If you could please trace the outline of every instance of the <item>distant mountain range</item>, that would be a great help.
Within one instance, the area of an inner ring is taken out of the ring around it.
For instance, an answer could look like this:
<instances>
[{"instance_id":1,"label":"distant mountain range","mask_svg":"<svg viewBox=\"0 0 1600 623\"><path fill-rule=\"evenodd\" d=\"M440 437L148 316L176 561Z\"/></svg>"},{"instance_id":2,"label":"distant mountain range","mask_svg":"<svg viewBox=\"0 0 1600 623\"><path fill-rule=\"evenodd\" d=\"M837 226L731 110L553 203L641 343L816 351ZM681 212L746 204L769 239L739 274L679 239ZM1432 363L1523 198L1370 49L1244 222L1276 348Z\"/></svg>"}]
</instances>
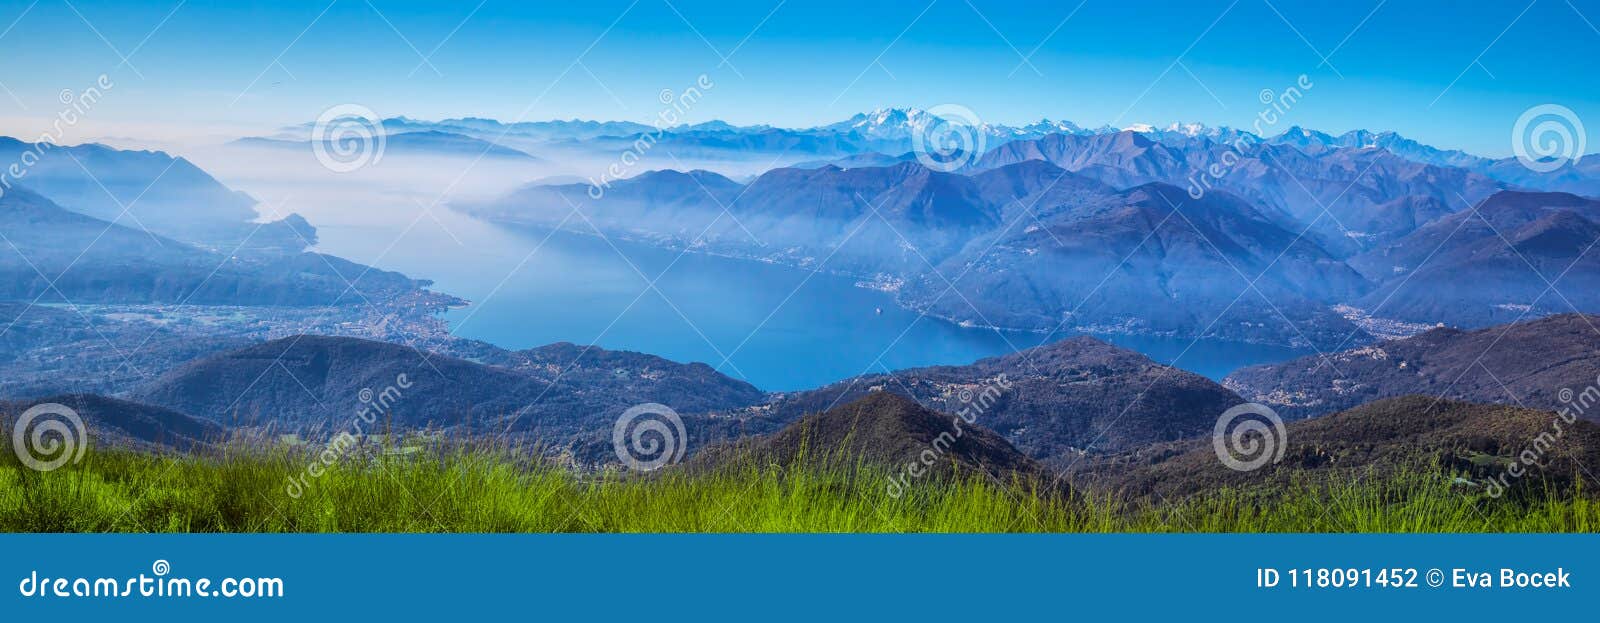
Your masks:
<instances>
[{"instance_id":1,"label":"distant mountain range","mask_svg":"<svg viewBox=\"0 0 1600 623\"><path fill-rule=\"evenodd\" d=\"M540 148L621 150L647 134L664 149L682 158L720 157L787 152L797 155L842 155L877 150L904 153L912 149L912 136L942 122L938 116L925 110L885 108L855 115L841 122L810 128L778 128L768 125L739 126L718 120L659 128L649 124L621 121L560 120L506 123L484 118L462 118L427 121L398 117L381 120L382 130L391 135L420 132L438 132L469 136L498 144L536 151ZM1060 132L1080 133L1086 131L1069 122L1043 120L1026 126L984 125L980 128L989 143L1037 137ZM308 123L289 127L268 138L304 142L314 126Z\"/></svg>"},{"instance_id":2,"label":"distant mountain range","mask_svg":"<svg viewBox=\"0 0 1600 623\"><path fill-rule=\"evenodd\" d=\"M539 163L541 159L522 151L468 135L432 129L391 133L384 136L383 156L438 156L451 155L468 158L482 157L520 161L528 164ZM310 154L311 143L305 140L274 138L250 137L233 141L233 145L244 147L260 147L291 150L304 150Z\"/></svg>"},{"instance_id":3,"label":"distant mountain range","mask_svg":"<svg viewBox=\"0 0 1600 623\"><path fill-rule=\"evenodd\" d=\"M795 156L779 162L789 166L806 161L805 156L844 158L876 152L894 157L913 151L913 137L943 123L940 114L917 108L882 108L854 115L842 121L809 128L779 128L768 125L739 126L718 120L660 128L637 122L568 120L506 123L490 119L463 118L428 121L397 117L380 121L387 133L437 132L463 135L537 154L541 148L611 151L622 149L644 136L681 159ZM979 122L969 134L982 136L986 149L995 149L1011 142L1035 140L1051 136L1096 136L1131 132L1172 147L1188 149L1198 144L1249 146L1262 145L1289 146L1315 158L1330 150L1381 151L1418 164L1465 170L1514 187L1565 192L1591 196L1600 195L1600 158L1585 157L1572 165L1547 174L1526 169L1513 157L1494 159L1424 144L1391 131L1353 130L1337 136L1293 125L1277 135L1258 135L1246 130L1193 123L1086 128L1068 121L1045 119L1019 126ZM273 138L304 141L313 124L287 127Z\"/></svg>"},{"instance_id":4,"label":"distant mountain range","mask_svg":"<svg viewBox=\"0 0 1600 623\"><path fill-rule=\"evenodd\" d=\"M971 129L984 151L959 155L957 171L929 170L912 151L916 137L945 120L921 109L880 109L822 126L792 129L711 122L662 128L627 122L556 121L508 124L482 119L382 121L396 149L415 154L542 154L635 155L667 154L674 160L759 162L768 168L737 180L711 170L646 170L622 179L580 174L531 184L497 199L456 202L454 209L498 222L602 232L664 247L749 258L852 275L895 293L902 305L965 325L1039 331L1056 329L1224 339L1319 348L1340 347L1437 323L1476 327L1549 313L1600 310L1592 295L1600 270L1584 252L1600 231L1584 197L1600 194L1600 158L1584 158L1550 173L1531 172L1514 158L1492 159L1426 145L1393 132L1351 131L1337 136L1296 126L1272 136L1195 124L1088 129L1069 122L1044 120L1021 126L980 124ZM565 219L577 207L586 219Z\"/></svg>"},{"instance_id":5,"label":"distant mountain range","mask_svg":"<svg viewBox=\"0 0 1600 623\"><path fill-rule=\"evenodd\" d=\"M0 230L9 242L0 254L0 298L24 301L87 303L159 303L168 304L306 306L360 303L363 296L379 300L418 290L426 284L395 273L371 270L336 257L294 250L268 253L261 249L235 248L221 253L67 210L28 190L16 188L0 197ZM296 215L282 221L256 227L268 231L263 239L281 236L315 240L315 230Z\"/></svg>"},{"instance_id":6,"label":"distant mountain range","mask_svg":"<svg viewBox=\"0 0 1600 623\"><path fill-rule=\"evenodd\" d=\"M1435 217L1462 209L1502 188L1504 184L1474 172L1412 161L1382 149L1323 147L1308 152L1294 146L1260 141L1239 145L1215 142L1201 135L1178 142L1163 142L1132 131L1088 136L1060 135L1009 143L986 153L972 165L979 170L1030 160L1043 160L1121 188L1152 182L1165 182L1185 189L1192 197L1219 190L1244 198L1296 233L1306 229L1329 251L1344 257L1406 233Z\"/></svg>"},{"instance_id":7,"label":"distant mountain range","mask_svg":"<svg viewBox=\"0 0 1600 623\"><path fill-rule=\"evenodd\" d=\"M1366 150L1383 150L1412 161L1438 166L1464 169L1514 186L1595 196L1600 195L1600 159L1593 154L1586 155L1577 162L1550 173L1535 172L1522 165L1515 157L1491 159L1473 155L1457 150L1445 150L1426 145L1391 132L1374 132L1366 130L1353 130L1337 137L1303 128L1293 127L1269 141L1292 145L1312 151L1338 147Z\"/></svg>"},{"instance_id":8,"label":"distant mountain range","mask_svg":"<svg viewBox=\"0 0 1600 623\"><path fill-rule=\"evenodd\" d=\"M0 398L95 393L126 395L132 387L177 364L270 337L301 332L329 332L411 340L434 334L438 312L465 301L426 290L431 283L307 250L318 242L318 230L296 213L270 221L259 219L251 197L232 191L185 160L157 152L126 151L95 145L63 146L2 140L0 157L12 157L0 195L0 347Z\"/></svg>"},{"instance_id":9,"label":"distant mountain range","mask_svg":"<svg viewBox=\"0 0 1600 623\"><path fill-rule=\"evenodd\" d=\"M1596 236L1581 197L1510 190L1483 175L1405 160L1386 151L1331 147L1310 155L1293 146L1255 145L1206 193L1175 185L1225 147L1199 136L1197 151L1184 151L1131 132L1058 136L1013 142L985 154L967 171L947 174L904 159L885 166L774 168L745 185L710 171L654 171L594 188L584 183L533 184L495 201L455 204L456 209L498 222L551 227L576 207L601 230L653 244L741 256L870 277L894 285L901 303L942 318L979 326L1045 331L1055 329L1184 336L1331 348L1372 339L1339 304L1410 322L1482 326L1515 318L1520 305L1536 304L1544 312L1600 309L1583 286L1600 274L1588 259L1561 275ZM1447 239L1452 243L1412 278L1409 270ZM1546 283L1560 276L1567 286L1535 303ZM1502 239L1478 222L1500 214ZM1541 267L1539 276L1527 270L1524 260ZM1341 230L1353 225L1382 233Z\"/></svg>"},{"instance_id":10,"label":"distant mountain range","mask_svg":"<svg viewBox=\"0 0 1600 623\"><path fill-rule=\"evenodd\" d=\"M1385 316L1415 322L1445 321L1465 326L1483 326L1553 313L1600 311L1600 258L1590 253L1600 238L1600 201L1563 193L1499 192L1470 208L1435 219L1405 236L1350 259L1350 264L1380 285L1353 303L1371 310L1381 305Z\"/></svg>"},{"instance_id":11,"label":"distant mountain range","mask_svg":"<svg viewBox=\"0 0 1600 623\"><path fill-rule=\"evenodd\" d=\"M1000 198L986 196L971 177L933 171L912 161L889 167L854 169L773 169L745 185L709 171L655 171L615 182L596 200L587 184L532 185L493 202L452 205L456 209L487 218L533 225L554 224L574 206L586 206L585 215L603 229L666 245L692 246L806 266L823 265L834 271L866 273L915 271L927 268L927 262L952 254L975 235L999 227L1001 211Z\"/></svg>"},{"instance_id":12,"label":"distant mountain range","mask_svg":"<svg viewBox=\"0 0 1600 623\"><path fill-rule=\"evenodd\" d=\"M1559 410L1600 395L1600 318L1600 267L1589 253L1600 240L1595 158L1541 176L1519 165L1426 146L1393 133L1353 132L1335 136L1298 128L1270 137L1195 125L1088 130L1066 122L976 128L989 145L956 171L931 170L910 153L911 138L937 121L927 111L885 109L815 128L790 129L711 122L662 130L633 123L385 120L390 150L399 155L493 157L542 167L573 151L612 155L646 137L675 156L795 162L736 179L710 170L647 170L598 186L590 177L546 179L492 201L456 204L454 208L498 223L550 227L576 206L603 232L658 244L870 277L908 307L963 324L1043 331L1072 330L1292 344L1337 352L1236 371L1222 385L1088 337L976 362L861 376L813 390L770 394L701 365L565 343L513 352L439 332L406 344L304 333L296 308L364 307L375 298L427 317L457 300L425 291L427 282L306 251L317 231L298 216L257 224L252 202L181 159L162 153L0 142L0 158L42 157L1 199L0 365L27 367L36 375L8 388L78 405L103 444L161 451L203 448L234 433L262 430L301 434L314 441L346 428L381 395L380 426L535 444L552 458L590 468L614 463L610 437L617 413L642 402L666 402L684 417L692 466L805 459L812 444L888 466L916 459L960 413L972 415L970 435L952 446L944 466L1003 478L1065 470L1075 483L1175 497L1210 487L1252 484L1218 466L1205 439L1221 412L1248 399L1279 409L1292 422L1289 459L1264 473L1279 483L1428 464L1476 476L1499 468ZM109 361L122 343L162 350L153 378L129 379L127 355L102 386L118 397L62 393L46 376L83 379L68 351L93 337L111 348L89 354ZM290 317L267 337L194 339L170 326L188 304L261 309ZM153 307L127 326L61 328L79 304ZM1563 447L1572 458L1595 456L1595 429L1583 423ZM240 143L302 150L300 129ZM1449 324L1408 338L1377 342L1388 322L1406 329ZM1570 483L1573 465L1558 461L1542 466L1541 479ZM387 309L343 324L390 322Z\"/></svg>"},{"instance_id":13,"label":"distant mountain range","mask_svg":"<svg viewBox=\"0 0 1600 623\"><path fill-rule=\"evenodd\" d=\"M119 150L96 144L62 146L49 143L30 143L0 136L0 163L7 167L16 165L21 174L8 172L5 193L23 187L48 197L66 209L109 222L198 245L231 249L252 238L245 225L257 218L254 198L229 189L190 162L158 151ZM282 239L269 236L261 239L284 243Z\"/></svg>"},{"instance_id":14,"label":"distant mountain range","mask_svg":"<svg viewBox=\"0 0 1600 623\"><path fill-rule=\"evenodd\" d=\"M1205 335L1244 341L1256 340L1328 345L1360 330L1327 309L1327 303L1361 295L1368 286L1360 275L1310 239L1287 229L1239 198L1219 192L1194 200L1177 187L1155 182L1118 192L1070 195L1059 205L1061 187L1047 184L1059 174L1034 167L1043 190L1017 200L1035 206L1034 214L1017 218L1023 223L982 237L907 284L901 298L911 306L944 318L978 319L982 324L1040 330L1069 327L1110 332Z\"/></svg>"},{"instance_id":15,"label":"distant mountain range","mask_svg":"<svg viewBox=\"0 0 1600 623\"><path fill-rule=\"evenodd\" d=\"M385 130L391 133L413 132L435 130L472 135L483 134L493 136L502 135L533 138L543 141L576 140L621 136L650 131L652 126L634 122L616 121L553 120L549 121L505 123L490 119L468 117L431 122L398 117L383 120L382 124ZM312 125L306 124L298 128L302 132L309 132Z\"/></svg>"}]
</instances>

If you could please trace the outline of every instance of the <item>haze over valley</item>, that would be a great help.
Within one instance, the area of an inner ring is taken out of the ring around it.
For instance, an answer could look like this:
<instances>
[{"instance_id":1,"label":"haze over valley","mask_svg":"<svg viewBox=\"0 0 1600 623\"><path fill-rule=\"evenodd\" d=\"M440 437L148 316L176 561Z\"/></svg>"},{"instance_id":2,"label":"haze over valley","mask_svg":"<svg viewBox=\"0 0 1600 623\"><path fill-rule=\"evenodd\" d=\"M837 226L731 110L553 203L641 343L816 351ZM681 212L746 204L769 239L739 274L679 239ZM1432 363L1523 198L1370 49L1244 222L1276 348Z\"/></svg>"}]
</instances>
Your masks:
<instances>
[{"instance_id":1,"label":"haze over valley","mask_svg":"<svg viewBox=\"0 0 1600 623\"><path fill-rule=\"evenodd\" d=\"M0 531L383 532L1593 532L1600 519L1600 91L1588 65L1600 47L1600 1L1449 4L1421 0L1125 2L638 2L122 2L78 0L0 6L0 47L15 61L0 72L0 441Z\"/></svg>"},{"instance_id":2,"label":"haze over valley","mask_svg":"<svg viewBox=\"0 0 1600 623\"><path fill-rule=\"evenodd\" d=\"M1443 365L1410 351L1515 322L1512 340L1534 342L1561 326L1576 345L1596 342L1580 328L1600 305L1590 284L1600 273L1588 252L1600 237L1599 176L1586 157L1546 175L1381 132L1321 133L1294 127L1273 136L1197 125L1086 129L1068 122L963 126L922 109L880 109L822 127L791 129L710 122L664 128L621 122L376 119L344 116L195 148L191 159L162 152L7 143L13 152L38 152L39 162L0 199L7 238L3 390L14 400L71 395L132 446L178 448L224 430L272 431L315 439L338 432L362 394L405 379L406 398L386 413L385 427L510 436L576 467L609 465L611 423L632 404L664 402L687 418L689 451L766 434L879 392L900 393L935 411L957 411L971 392L1003 380L1009 389L983 423L1008 450L979 459L1023 470L1071 470L1083 460L1203 436L1219 412L1249 398L1304 418L1412 392L1518 405L1541 394L1532 386L1511 401L1481 383L1433 385L1417 387L1366 376L1364 361ZM1556 359L1552 351L1527 361L1482 364L1513 380ZM961 146L930 152L922 133L967 132ZM921 415L892 404L864 403L918 428ZM171 440L140 433L165 427L190 431Z\"/></svg>"}]
</instances>

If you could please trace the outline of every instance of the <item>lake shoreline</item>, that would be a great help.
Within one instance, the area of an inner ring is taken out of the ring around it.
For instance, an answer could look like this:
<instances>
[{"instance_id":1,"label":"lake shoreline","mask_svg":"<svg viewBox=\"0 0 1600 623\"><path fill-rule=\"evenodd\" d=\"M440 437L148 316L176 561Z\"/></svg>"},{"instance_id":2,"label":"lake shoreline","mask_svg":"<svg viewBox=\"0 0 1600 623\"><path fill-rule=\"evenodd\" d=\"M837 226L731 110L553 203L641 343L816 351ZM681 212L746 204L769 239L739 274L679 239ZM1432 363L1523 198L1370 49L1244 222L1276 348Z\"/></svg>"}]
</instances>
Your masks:
<instances>
[{"instance_id":1,"label":"lake shoreline","mask_svg":"<svg viewBox=\"0 0 1600 623\"><path fill-rule=\"evenodd\" d=\"M666 264L672 274L662 273L664 291L673 291L681 261L701 264L709 274L692 276L696 288L710 288L709 297L730 300L762 288L775 299L791 290L774 284L785 279L803 282L783 305L817 308L796 318L761 306L746 310L750 317L733 314L718 327L704 322L706 334L729 334L720 342L705 334L664 338L662 333L695 317L728 315L723 308L695 309L685 300L682 316L669 308L653 329L635 340L613 326L584 337L580 331L558 332L536 322L538 311L524 310L530 320L485 328L486 317L510 313L488 307L515 306L516 302L479 302L441 314L455 335L515 351L555 342L592 343L607 349L649 353L677 361L699 361L772 392L804 390L875 371L939 365L963 365L1064 338L1086 335L1137 350L1157 361L1219 380L1238 367L1291 359L1311 352L1286 346L1093 327L1063 326L1054 331L983 326L955 321L903 305L880 276L812 269L777 261L689 247L660 245L635 237L560 229L534 224L488 223L551 248L550 254L572 253L567 247L603 247L598 257L584 257L588 264L608 263L621 257L629 263ZM592 283L569 284L557 280L568 292L540 291L532 294L548 309L560 307L542 299L584 298ZM782 327L764 326L748 336L734 326L765 318ZM818 333L816 340L793 338L764 341L764 331L780 335ZM838 352L818 352L817 344L838 344ZM627 324L627 314L647 313L635 308L611 324ZM474 327L458 332L465 318L473 318ZM631 269L655 275L650 266ZM455 293L448 282L434 286ZM507 289L530 287L515 281ZM859 316L840 310L860 308ZM721 359L736 348L730 362ZM850 341L876 344L873 349ZM744 367L762 371L741 374ZM773 371L770 360L782 360ZM574 325L570 317L557 320Z\"/></svg>"}]
</instances>

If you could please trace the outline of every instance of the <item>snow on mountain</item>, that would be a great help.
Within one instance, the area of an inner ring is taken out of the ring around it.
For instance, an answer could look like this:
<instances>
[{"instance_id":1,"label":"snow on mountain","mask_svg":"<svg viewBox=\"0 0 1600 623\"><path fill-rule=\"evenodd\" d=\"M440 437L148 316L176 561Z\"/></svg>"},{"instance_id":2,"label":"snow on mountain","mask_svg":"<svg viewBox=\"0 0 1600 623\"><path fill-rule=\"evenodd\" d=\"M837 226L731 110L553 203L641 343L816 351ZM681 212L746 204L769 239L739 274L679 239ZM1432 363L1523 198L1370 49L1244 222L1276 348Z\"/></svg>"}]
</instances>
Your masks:
<instances>
[{"instance_id":1,"label":"snow on mountain","mask_svg":"<svg viewBox=\"0 0 1600 623\"><path fill-rule=\"evenodd\" d=\"M1069 134L1086 134L1091 132L1069 121L1052 121L1046 118L1037 122L1015 129L1018 135L1039 136L1056 133Z\"/></svg>"},{"instance_id":2,"label":"snow on mountain","mask_svg":"<svg viewBox=\"0 0 1600 623\"><path fill-rule=\"evenodd\" d=\"M1381 149L1411 162L1466 170L1521 187L1577 193L1581 195L1600 195L1600 159L1592 158L1552 173L1539 173L1522 166L1515 158L1488 159L1458 150L1436 148L1391 131L1353 130L1335 135L1295 125L1274 136L1262 136L1240 129L1189 122L1167 124L1133 123L1121 128L1105 125L1089 129L1069 121L1044 118L1021 126L941 116L934 108L880 108L822 126L788 129L767 125L738 126L718 119L669 128L660 140L681 156L721 158L768 153L802 155L819 158L821 163L876 152L895 162L915 147L914 136L928 138L942 122L973 123L984 140L973 147L988 151L1014 141L1034 140L1052 135L1091 136L1132 131L1164 145L1187 148L1207 141L1224 145L1261 144L1289 146L1313 156L1343 149L1368 150ZM649 124L624 121L558 120L506 123L491 119L469 117L429 121L394 116L382 121L380 131L391 134L433 131L463 135L493 142L514 141L514 147L534 154L544 148L611 150L626 148L641 134L661 131ZM309 123L286 128L273 138L305 140L313 125Z\"/></svg>"},{"instance_id":3,"label":"snow on mountain","mask_svg":"<svg viewBox=\"0 0 1600 623\"><path fill-rule=\"evenodd\" d=\"M1166 132L1172 132L1181 134L1192 137L1206 135L1213 135L1217 133L1219 129L1208 128L1204 123L1173 123L1166 128Z\"/></svg>"},{"instance_id":4,"label":"snow on mountain","mask_svg":"<svg viewBox=\"0 0 1600 623\"><path fill-rule=\"evenodd\" d=\"M852 132L870 140L908 140L917 133L926 131L940 123L947 122L959 123L965 120L947 118L927 110L914 108L880 108L867 113L859 113L843 121L814 128L814 131ZM1085 134L1094 133L1068 121L1052 121L1046 117L1036 122L1021 126L979 122L976 126L990 140L1009 140L1041 137L1050 134Z\"/></svg>"}]
</instances>

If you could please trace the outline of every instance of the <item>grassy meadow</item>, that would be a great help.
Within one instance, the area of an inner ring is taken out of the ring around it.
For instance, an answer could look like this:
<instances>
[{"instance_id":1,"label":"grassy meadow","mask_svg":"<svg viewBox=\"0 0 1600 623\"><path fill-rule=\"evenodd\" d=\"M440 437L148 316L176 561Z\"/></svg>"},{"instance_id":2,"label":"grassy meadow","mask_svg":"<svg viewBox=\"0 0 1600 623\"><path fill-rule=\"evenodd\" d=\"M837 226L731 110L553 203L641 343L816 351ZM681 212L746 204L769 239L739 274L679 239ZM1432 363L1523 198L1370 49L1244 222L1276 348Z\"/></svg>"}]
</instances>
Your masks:
<instances>
[{"instance_id":1,"label":"grassy meadow","mask_svg":"<svg viewBox=\"0 0 1600 623\"><path fill-rule=\"evenodd\" d=\"M89 452L81 462L45 474L25 468L8 454L0 462L0 531L19 532L1481 532L1592 532L1600 530L1600 507L1585 495L1548 494L1501 500L1452 488L1448 477L1418 473L1365 479L1360 484L1289 487L1270 492L1221 490L1180 500L1128 501L1110 494L1046 495L1039 483L998 483L979 475L916 483L900 497L890 496L884 473L869 469L788 469L774 465L740 465L706 473L664 472L646 476L613 473L578 475L566 469L514 460L513 453L481 450L351 459L334 463L320 477L306 478L297 498L286 492L291 477L304 477L309 455L288 451L225 452L213 457L163 456L113 450Z\"/></svg>"}]
</instances>

